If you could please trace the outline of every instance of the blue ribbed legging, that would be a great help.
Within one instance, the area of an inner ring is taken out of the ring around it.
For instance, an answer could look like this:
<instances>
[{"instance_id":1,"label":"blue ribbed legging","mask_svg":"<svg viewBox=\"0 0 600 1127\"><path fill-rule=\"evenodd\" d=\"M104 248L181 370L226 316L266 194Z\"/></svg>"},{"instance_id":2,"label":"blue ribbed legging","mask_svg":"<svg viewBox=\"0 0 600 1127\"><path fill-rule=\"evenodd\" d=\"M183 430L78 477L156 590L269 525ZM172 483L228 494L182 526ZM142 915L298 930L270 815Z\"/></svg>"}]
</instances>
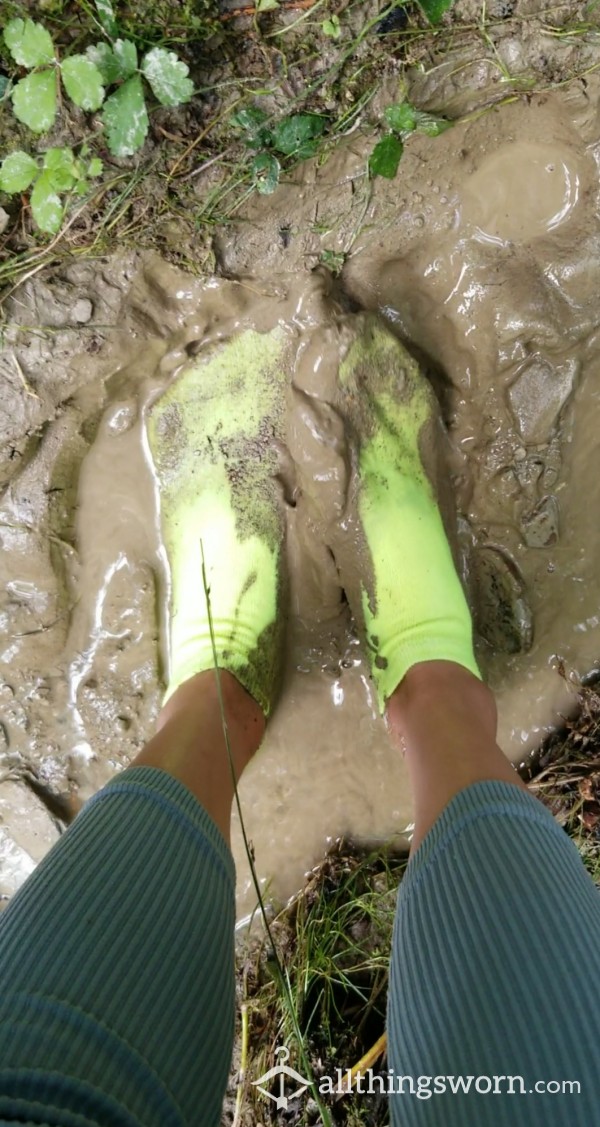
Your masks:
<instances>
[{"instance_id":1,"label":"blue ribbed legging","mask_svg":"<svg viewBox=\"0 0 600 1127\"><path fill-rule=\"evenodd\" d=\"M189 791L162 771L134 767L95 796L13 900L0 920L0 1124L56 1124L62 1127L217 1127L229 1070L234 1026L234 870L231 856L216 826ZM389 1003L389 1064L395 1075L414 1078L390 1101L393 1126L480 1127L507 1125L589 1127L600 1122L600 899L571 842L538 801L511 785L492 782L470 786L450 803L411 860L400 888L392 955ZM478 1086L465 1094L428 1094L443 1077L474 1077ZM579 1093L536 1093L534 1084L578 1082ZM508 1084L494 1077L522 1077Z\"/></svg>"}]
</instances>

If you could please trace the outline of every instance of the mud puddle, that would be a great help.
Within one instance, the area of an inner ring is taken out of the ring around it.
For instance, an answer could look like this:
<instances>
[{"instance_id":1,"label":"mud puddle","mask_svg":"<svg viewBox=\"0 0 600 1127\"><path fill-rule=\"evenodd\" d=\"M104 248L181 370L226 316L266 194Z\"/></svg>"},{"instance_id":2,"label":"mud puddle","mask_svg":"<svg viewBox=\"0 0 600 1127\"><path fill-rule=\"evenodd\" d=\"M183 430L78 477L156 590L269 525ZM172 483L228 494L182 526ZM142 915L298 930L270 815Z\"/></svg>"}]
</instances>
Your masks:
<instances>
[{"instance_id":1,"label":"mud puddle","mask_svg":"<svg viewBox=\"0 0 600 1127\"><path fill-rule=\"evenodd\" d=\"M597 90L590 85L497 108L436 138L412 137L397 181L368 183L364 174L367 141L353 137L322 166L309 164L271 200L252 203L240 223L216 240L221 267L240 281L195 282L156 259L92 265L87 280L75 273L36 310L39 292L25 287L13 300L14 333L2 361L5 436L0 531L3 543L1 819L2 892L9 896L58 834L74 807L129 761L151 730L161 697L160 606L164 603L165 575L153 488L142 441L142 407L199 348L245 326L265 329L280 321L298 345L298 357L335 302L379 311L418 355L439 393L450 436L451 489L458 513L458 554L476 618L480 664L499 696L501 743L517 761L572 707L573 697L557 670L558 660L585 675L600 655L600 569L596 566L600 465L595 426L600 392L598 161L600 129ZM313 483L324 467L314 455L315 427L328 428L326 396L313 359L290 372L298 392L288 437L299 501L288 513L288 551L292 577L291 616L284 692L263 748L242 782L241 797L261 879L279 899L294 891L329 839L343 833L381 842L410 833L411 810L403 762L389 748L327 546ZM325 248L346 258L338 286L311 272ZM240 913L253 904L237 826L234 833Z\"/></svg>"}]
</instances>

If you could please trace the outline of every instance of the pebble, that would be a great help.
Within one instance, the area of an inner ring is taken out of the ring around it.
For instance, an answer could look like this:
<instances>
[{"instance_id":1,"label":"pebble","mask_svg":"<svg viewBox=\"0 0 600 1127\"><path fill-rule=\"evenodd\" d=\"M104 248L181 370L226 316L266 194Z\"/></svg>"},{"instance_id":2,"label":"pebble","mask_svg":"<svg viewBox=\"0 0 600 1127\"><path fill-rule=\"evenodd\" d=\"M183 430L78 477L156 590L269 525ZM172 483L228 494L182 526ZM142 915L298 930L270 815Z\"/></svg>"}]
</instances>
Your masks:
<instances>
[{"instance_id":1,"label":"pebble","mask_svg":"<svg viewBox=\"0 0 600 1127\"><path fill-rule=\"evenodd\" d=\"M91 320L93 313L93 305L90 299L84 298L80 298L74 305L71 310L71 321L78 324L86 324Z\"/></svg>"}]
</instances>

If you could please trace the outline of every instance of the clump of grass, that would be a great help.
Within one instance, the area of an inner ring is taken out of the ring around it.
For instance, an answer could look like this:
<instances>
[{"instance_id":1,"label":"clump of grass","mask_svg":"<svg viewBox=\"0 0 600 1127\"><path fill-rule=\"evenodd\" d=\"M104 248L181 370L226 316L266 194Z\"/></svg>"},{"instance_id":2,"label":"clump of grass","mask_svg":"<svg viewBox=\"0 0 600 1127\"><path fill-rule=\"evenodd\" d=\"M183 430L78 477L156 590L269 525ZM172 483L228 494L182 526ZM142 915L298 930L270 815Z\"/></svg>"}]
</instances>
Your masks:
<instances>
[{"instance_id":1,"label":"clump of grass","mask_svg":"<svg viewBox=\"0 0 600 1127\"><path fill-rule=\"evenodd\" d=\"M304 888L269 925L275 953L266 939L250 939L239 959L238 982L246 1027L245 1075L238 1101L238 1125L279 1123L276 1115L249 1082L272 1067L275 1047L288 1044L292 1051L291 1064L301 1069L301 1062L292 1058L297 1025L315 1078L352 1068L379 1042L384 1034L389 960L397 891L407 861L380 851L367 854L340 840L309 876ZM363 1122L364 1100L348 1094L331 1105L332 1122L347 1125ZM369 1100L369 1124L387 1123L386 1104ZM315 1110L309 1101L299 1101L296 1124L315 1123ZM290 1015L290 994L295 1012L294 1023ZM383 1045L373 1065L383 1059Z\"/></svg>"}]
</instances>

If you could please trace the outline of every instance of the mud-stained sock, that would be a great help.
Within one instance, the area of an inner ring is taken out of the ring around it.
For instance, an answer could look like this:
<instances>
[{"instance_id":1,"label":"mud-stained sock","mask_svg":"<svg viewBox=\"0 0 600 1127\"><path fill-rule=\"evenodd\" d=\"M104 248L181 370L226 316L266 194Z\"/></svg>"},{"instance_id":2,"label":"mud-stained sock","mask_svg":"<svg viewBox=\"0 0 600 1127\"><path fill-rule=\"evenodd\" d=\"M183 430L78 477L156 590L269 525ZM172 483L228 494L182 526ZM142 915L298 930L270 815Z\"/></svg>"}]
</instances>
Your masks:
<instances>
[{"instance_id":1,"label":"mud-stained sock","mask_svg":"<svg viewBox=\"0 0 600 1127\"><path fill-rule=\"evenodd\" d=\"M480 676L473 652L471 617L454 563L432 484L422 458L427 443L432 444L440 424L437 403L431 387L405 349L376 317L360 314L341 323L342 335L348 334L347 349L339 370L339 408L357 459L343 531L333 548L352 609L363 631L381 710L412 664L432 660L449 660L460 664ZM362 559L364 566L357 569L356 559Z\"/></svg>"},{"instance_id":2,"label":"mud-stained sock","mask_svg":"<svg viewBox=\"0 0 600 1127\"><path fill-rule=\"evenodd\" d=\"M284 524L275 476L278 468L277 444L282 438L284 399L283 333L277 328L270 333L244 332L183 371L150 410L147 422L148 441L159 485L161 528L171 574L170 638L170 670L167 698L190 676L214 666L206 591L203 581L202 554L219 666L232 672L268 715L278 686L283 626L284 577L282 559Z\"/></svg>"}]
</instances>

